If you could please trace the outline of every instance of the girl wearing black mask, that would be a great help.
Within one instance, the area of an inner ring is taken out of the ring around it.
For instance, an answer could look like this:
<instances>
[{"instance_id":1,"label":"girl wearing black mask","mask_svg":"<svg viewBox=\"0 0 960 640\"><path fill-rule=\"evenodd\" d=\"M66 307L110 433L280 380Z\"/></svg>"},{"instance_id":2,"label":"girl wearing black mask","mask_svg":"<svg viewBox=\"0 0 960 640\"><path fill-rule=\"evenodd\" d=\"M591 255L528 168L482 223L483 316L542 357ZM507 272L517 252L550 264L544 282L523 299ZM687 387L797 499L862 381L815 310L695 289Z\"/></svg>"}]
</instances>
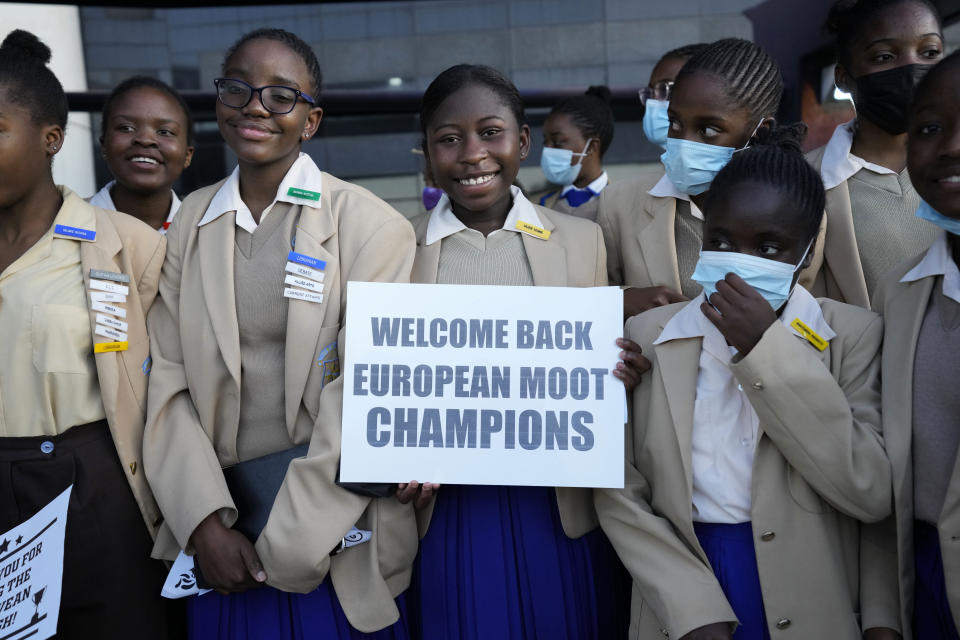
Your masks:
<instances>
[{"instance_id":1,"label":"girl wearing black mask","mask_svg":"<svg viewBox=\"0 0 960 640\"><path fill-rule=\"evenodd\" d=\"M939 233L935 226L913 216L919 204L919 197L913 188L906 169L907 113L916 82L942 57L944 48L939 15L929 0L838 0L830 11L826 28L836 36L837 56L836 81L837 87L852 94L858 118L837 128L828 144L810 153L808 159L821 174L827 191L824 261L814 289L815 294L867 307L877 282L897 264L923 252Z\"/></svg>"}]
</instances>

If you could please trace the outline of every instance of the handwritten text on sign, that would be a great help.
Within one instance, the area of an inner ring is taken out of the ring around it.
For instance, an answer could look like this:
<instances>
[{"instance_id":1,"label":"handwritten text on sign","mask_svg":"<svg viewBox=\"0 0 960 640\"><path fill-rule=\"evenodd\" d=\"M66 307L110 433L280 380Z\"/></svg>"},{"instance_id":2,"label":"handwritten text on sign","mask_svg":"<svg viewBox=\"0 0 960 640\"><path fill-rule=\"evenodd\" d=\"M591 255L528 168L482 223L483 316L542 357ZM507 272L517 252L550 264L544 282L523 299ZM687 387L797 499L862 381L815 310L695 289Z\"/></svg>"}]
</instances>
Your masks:
<instances>
[{"instance_id":1,"label":"handwritten text on sign","mask_svg":"<svg viewBox=\"0 0 960 640\"><path fill-rule=\"evenodd\" d=\"M56 633L61 595L65 528L71 486L26 522L0 535L0 638L19 640L26 638L41 640L51 637Z\"/></svg>"},{"instance_id":2,"label":"handwritten text on sign","mask_svg":"<svg viewBox=\"0 0 960 640\"><path fill-rule=\"evenodd\" d=\"M576 288L416 285L350 282L347 328L341 478L345 482L404 482L413 480L455 484L485 484L622 487L624 395L622 383L611 375L620 351L614 342L622 333L622 294L618 288Z\"/></svg>"}]
</instances>

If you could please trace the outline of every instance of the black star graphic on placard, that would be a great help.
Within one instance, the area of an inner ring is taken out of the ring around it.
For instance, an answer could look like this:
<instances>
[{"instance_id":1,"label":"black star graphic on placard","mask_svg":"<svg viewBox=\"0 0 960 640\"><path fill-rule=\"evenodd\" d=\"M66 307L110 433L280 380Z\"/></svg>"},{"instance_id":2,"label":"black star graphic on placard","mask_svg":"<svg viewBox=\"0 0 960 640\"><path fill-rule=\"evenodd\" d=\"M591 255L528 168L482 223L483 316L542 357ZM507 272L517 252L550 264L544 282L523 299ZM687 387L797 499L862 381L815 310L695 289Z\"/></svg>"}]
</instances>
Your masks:
<instances>
[{"instance_id":1,"label":"black star graphic on placard","mask_svg":"<svg viewBox=\"0 0 960 640\"><path fill-rule=\"evenodd\" d=\"M17 545L20 545L22 541L22 535L21 535L17 537L16 541L15 541Z\"/></svg>"},{"instance_id":2,"label":"black star graphic on placard","mask_svg":"<svg viewBox=\"0 0 960 640\"><path fill-rule=\"evenodd\" d=\"M9 540L5 539L4 539L2 544L0 544L0 553L3 553L7 551L9 546Z\"/></svg>"}]
</instances>

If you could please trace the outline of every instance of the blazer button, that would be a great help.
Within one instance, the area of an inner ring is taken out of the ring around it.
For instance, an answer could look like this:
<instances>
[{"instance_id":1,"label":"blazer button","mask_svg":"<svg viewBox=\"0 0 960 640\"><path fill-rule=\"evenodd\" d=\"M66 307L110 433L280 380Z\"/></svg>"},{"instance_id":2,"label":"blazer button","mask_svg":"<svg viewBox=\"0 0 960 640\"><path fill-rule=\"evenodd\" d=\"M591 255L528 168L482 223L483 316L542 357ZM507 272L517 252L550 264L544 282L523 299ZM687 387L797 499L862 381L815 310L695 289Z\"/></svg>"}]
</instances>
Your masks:
<instances>
[{"instance_id":1,"label":"blazer button","mask_svg":"<svg viewBox=\"0 0 960 640\"><path fill-rule=\"evenodd\" d=\"M761 533L761 540L766 541L770 541L774 539L776 534L772 531L768 530Z\"/></svg>"},{"instance_id":2,"label":"blazer button","mask_svg":"<svg viewBox=\"0 0 960 640\"><path fill-rule=\"evenodd\" d=\"M784 629L788 628L791 624L791 620L786 618L782 618L776 622L776 627L779 629Z\"/></svg>"},{"instance_id":3,"label":"blazer button","mask_svg":"<svg viewBox=\"0 0 960 640\"><path fill-rule=\"evenodd\" d=\"M754 390L762 390L764 387L763 381L758 379L754 381L751 385Z\"/></svg>"}]
</instances>

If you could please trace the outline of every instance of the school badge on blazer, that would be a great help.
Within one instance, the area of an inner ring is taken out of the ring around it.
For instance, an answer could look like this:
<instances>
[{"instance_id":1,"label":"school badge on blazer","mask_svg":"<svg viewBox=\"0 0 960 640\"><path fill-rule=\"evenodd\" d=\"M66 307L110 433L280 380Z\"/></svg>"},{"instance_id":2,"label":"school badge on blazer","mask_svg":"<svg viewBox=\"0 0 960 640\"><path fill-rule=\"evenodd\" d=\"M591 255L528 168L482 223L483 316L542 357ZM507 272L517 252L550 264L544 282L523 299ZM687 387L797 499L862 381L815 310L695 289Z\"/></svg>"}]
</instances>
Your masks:
<instances>
[{"instance_id":1,"label":"school badge on blazer","mask_svg":"<svg viewBox=\"0 0 960 640\"><path fill-rule=\"evenodd\" d=\"M337 378L340 374L340 363L337 349L338 343L334 341L322 349L317 359L317 364L323 370L322 387Z\"/></svg>"}]
</instances>

